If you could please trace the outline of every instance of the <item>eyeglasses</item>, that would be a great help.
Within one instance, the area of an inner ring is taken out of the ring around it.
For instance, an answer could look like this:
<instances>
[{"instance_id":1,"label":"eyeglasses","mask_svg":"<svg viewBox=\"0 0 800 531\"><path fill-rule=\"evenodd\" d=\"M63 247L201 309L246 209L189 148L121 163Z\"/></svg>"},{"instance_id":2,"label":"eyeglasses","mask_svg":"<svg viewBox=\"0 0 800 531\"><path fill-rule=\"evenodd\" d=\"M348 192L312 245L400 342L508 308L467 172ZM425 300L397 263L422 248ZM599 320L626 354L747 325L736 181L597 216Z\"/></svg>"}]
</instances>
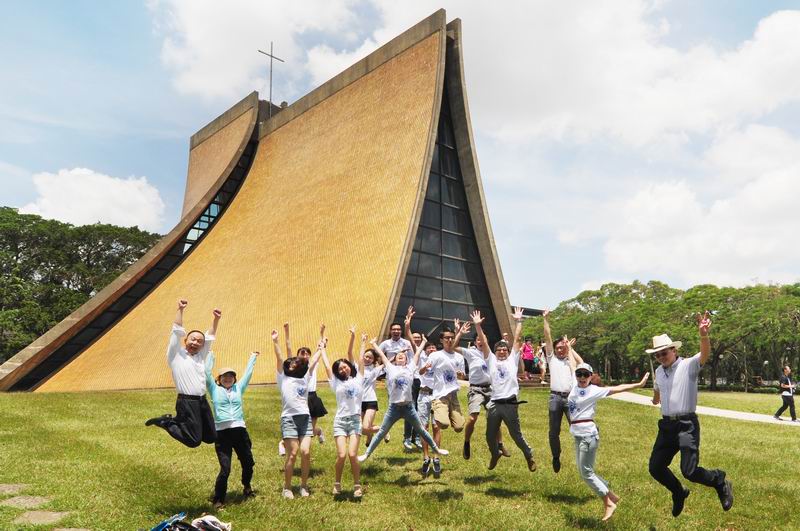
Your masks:
<instances>
[{"instance_id":1,"label":"eyeglasses","mask_svg":"<svg viewBox=\"0 0 800 531\"><path fill-rule=\"evenodd\" d=\"M452 341L454 340L454 336L443 336L441 339L444 341Z\"/></svg>"},{"instance_id":2,"label":"eyeglasses","mask_svg":"<svg viewBox=\"0 0 800 531\"><path fill-rule=\"evenodd\" d=\"M661 357L666 356L667 352L668 352L672 349L665 349L654 353L654 357L657 358Z\"/></svg>"},{"instance_id":3,"label":"eyeglasses","mask_svg":"<svg viewBox=\"0 0 800 531\"><path fill-rule=\"evenodd\" d=\"M589 378L591 375L591 373L582 371L578 371L580 372L576 372L576 377L583 378Z\"/></svg>"}]
</instances>

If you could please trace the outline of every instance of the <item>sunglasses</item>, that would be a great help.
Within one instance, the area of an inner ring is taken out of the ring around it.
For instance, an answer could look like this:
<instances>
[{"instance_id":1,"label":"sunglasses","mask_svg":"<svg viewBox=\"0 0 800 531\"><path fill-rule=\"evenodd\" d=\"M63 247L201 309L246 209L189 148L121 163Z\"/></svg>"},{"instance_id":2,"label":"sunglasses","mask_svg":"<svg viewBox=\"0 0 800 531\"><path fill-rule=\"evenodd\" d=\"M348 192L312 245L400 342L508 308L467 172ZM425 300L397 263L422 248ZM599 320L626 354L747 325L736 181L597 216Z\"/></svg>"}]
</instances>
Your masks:
<instances>
[{"instance_id":1,"label":"sunglasses","mask_svg":"<svg viewBox=\"0 0 800 531\"><path fill-rule=\"evenodd\" d=\"M665 349L658 352L654 353L654 357L657 358L659 358L664 356L672 349Z\"/></svg>"},{"instance_id":2,"label":"sunglasses","mask_svg":"<svg viewBox=\"0 0 800 531\"><path fill-rule=\"evenodd\" d=\"M591 374L590 372L583 371L579 371L575 373L576 375L576 377L583 378L588 378L592 375Z\"/></svg>"}]
</instances>

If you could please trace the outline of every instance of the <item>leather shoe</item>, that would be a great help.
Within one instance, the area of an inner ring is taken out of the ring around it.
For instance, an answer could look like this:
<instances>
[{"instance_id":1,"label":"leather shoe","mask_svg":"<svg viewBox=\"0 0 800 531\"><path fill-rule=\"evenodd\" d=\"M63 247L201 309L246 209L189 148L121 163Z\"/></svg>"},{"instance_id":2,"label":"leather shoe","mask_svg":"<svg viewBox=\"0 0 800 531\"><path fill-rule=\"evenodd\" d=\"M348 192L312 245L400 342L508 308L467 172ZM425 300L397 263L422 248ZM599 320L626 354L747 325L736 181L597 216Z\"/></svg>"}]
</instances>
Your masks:
<instances>
[{"instance_id":1,"label":"leather shoe","mask_svg":"<svg viewBox=\"0 0 800 531\"><path fill-rule=\"evenodd\" d=\"M689 496L690 492L689 489L683 488L681 494L677 495L673 494L673 502L672 514L675 518L680 515L684 507L685 500Z\"/></svg>"}]
</instances>

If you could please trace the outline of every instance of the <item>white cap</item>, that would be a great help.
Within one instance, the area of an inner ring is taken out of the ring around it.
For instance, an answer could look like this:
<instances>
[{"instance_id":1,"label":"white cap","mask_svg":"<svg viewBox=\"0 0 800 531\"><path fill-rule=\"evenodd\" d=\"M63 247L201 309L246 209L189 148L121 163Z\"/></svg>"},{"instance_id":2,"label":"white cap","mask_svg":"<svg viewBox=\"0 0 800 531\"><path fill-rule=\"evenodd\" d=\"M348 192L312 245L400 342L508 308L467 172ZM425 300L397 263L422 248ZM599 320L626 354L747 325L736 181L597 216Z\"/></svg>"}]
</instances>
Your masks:
<instances>
[{"instance_id":1,"label":"white cap","mask_svg":"<svg viewBox=\"0 0 800 531\"><path fill-rule=\"evenodd\" d=\"M576 372L582 369L586 370L593 374L593 370L590 364L586 363L580 363L576 368Z\"/></svg>"}]
</instances>

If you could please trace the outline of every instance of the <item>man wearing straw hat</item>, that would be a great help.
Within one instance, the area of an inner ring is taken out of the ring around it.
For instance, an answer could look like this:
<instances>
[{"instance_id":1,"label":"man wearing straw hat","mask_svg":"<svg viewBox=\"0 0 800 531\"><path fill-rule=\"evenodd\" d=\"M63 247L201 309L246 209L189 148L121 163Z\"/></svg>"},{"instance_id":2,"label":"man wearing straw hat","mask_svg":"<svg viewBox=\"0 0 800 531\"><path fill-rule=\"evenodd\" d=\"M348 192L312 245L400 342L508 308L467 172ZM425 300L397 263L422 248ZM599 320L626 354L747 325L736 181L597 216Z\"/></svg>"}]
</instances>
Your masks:
<instances>
[{"instance_id":1,"label":"man wearing straw hat","mask_svg":"<svg viewBox=\"0 0 800 531\"><path fill-rule=\"evenodd\" d=\"M680 358L677 351L683 344L679 341L673 341L665 334L653 337L653 349L646 349L647 354L653 354L660 365L656 370L653 403L661 405L662 418L658 423L658 433L649 462L649 471L652 477L671 491L673 503L672 514L676 517L681 513L690 491L682 486L680 482L670 470L669 466L674 456L680 451L680 468L684 477L690 481L714 488L718 494L723 510L728 511L733 503L732 485L723 470L706 470L699 465L700 426L695 412L697 401L697 378L702 367L709 358L711 350L708 332L711 324L709 311L698 318L701 352L689 358Z\"/></svg>"}]
</instances>

